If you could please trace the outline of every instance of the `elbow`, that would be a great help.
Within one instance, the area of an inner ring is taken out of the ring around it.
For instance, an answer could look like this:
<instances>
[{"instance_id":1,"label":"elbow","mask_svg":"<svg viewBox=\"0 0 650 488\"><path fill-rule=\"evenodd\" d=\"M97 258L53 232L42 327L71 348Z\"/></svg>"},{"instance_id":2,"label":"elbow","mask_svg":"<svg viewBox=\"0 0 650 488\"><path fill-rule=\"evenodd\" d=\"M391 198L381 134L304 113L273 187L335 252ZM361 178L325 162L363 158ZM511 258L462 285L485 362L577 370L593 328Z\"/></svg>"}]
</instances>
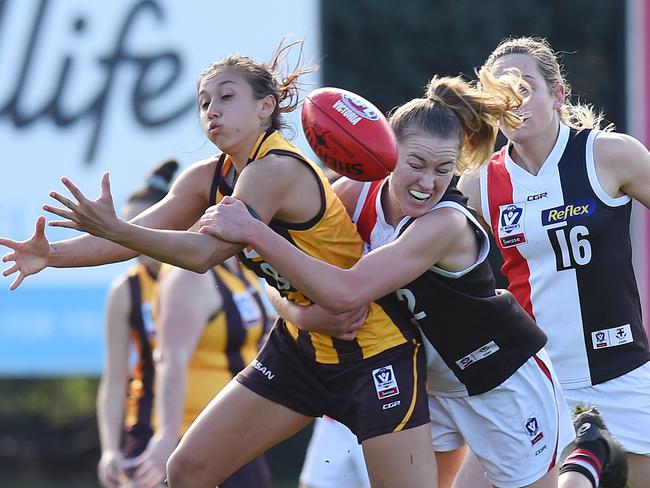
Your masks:
<instances>
[{"instance_id":1,"label":"elbow","mask_svg":"<svg viewBox=\"0 0 650 488\"><path fill-rule=\"evenodd\" d=\"M357 295L353 290L349 290L348 287L341 287L333 290L326 296L322 303L319 303L322 307L335 314L339 314L351 311L361 307L366 304L359 302Z\"/></svg>"}]
</instances>

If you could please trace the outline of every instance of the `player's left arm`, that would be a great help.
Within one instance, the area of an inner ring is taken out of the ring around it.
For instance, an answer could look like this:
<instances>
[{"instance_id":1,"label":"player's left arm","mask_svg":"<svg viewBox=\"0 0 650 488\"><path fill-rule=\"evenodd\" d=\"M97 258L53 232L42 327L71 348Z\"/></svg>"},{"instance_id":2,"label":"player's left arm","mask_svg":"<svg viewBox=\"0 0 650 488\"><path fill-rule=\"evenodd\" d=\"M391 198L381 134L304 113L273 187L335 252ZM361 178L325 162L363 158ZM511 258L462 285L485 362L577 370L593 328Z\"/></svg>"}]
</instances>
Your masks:
<instances>
[{"instance_id":1,"label":"player's left arm","mask_svg":"<svg viewBox=\"0 0 650 488\"><path fill-rule=\"evenodd\" d=\"M636 139L626 134L604 132L598 135L594 143L594 154L598 177L601 184L610 196L619 196L622 192L637 200L647 208L650 208L650 153L646 147Z\"/></svg>"}]
</instances>

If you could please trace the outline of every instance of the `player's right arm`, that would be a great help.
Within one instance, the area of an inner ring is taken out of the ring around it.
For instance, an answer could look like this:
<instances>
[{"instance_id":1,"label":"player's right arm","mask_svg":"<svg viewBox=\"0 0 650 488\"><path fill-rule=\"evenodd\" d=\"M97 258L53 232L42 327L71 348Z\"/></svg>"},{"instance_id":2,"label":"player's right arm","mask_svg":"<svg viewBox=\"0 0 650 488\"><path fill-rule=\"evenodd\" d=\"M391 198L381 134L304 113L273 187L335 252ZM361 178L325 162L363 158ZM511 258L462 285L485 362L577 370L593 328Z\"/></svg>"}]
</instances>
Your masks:
<instances>
[{"instance_id":1,"label":"player's right arm","mask_svg":"<svg viewBox=\"0 0 650 488\"><path fill-rule=\"evenodd\" d=\"M340 313L333 313L316 304L306 306L298 304L282 297L276 289L267 286L266 290L270 301L280 317L287 321L297 325L300 329L311 332L316 332L346 340L354 339L358 330L364 325L369 311L369 305L363 306L353 310Z\"/></svg>"},{"instance_id":2,"label":"player's right arm","mask_svg":"<svg viewBox=\"0 0 650 488\"><path fill-rule=\"evenodd\" d=\"M102 485L108 488L117 488L120 484L120 479L123 475L122 462L123 458L120 448L125 399L125 393L129 375L129 329L128 316L130 308L130 298L127 278L123 277L112 284L107 303L105 317L105 330L106 350L105 363L98 391L97 404L98 425L102 453L98 468L98 476Z\"/></svg>"},{"instance_id":3,"label":"player's right arm","mask_svg":"<svg viewBox=\"0 0 650 488\"><path fill-rule=\"evenodd\" d=\"M104 239L89 235L85 235L67 240L49 243L44 232L45 218L39 217L34 235L26 241L16 241L0 237L0 244L10 248L11 252L3 257L3 262L13 263L3 273L4 277L19 272L10 288L16 289L27 276L37 273L46 267L80 267L93 266L126 260L136 256L136 252ZM165 198L131 221L143 227L159 229L186 230L194 224L210 204L209 199L210 184L215 170L214 158L193 164L181 173Z\"/></svg>"}]
</instances>

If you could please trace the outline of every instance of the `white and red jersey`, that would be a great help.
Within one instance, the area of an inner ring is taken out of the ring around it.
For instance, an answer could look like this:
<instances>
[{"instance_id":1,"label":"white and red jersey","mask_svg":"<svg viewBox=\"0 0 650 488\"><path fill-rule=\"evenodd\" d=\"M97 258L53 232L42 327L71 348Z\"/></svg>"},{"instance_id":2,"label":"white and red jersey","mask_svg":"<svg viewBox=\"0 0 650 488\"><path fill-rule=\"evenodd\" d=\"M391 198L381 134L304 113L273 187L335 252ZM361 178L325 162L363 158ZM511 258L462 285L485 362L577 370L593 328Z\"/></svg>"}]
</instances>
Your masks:
<instances>
[{"instance_id":1,"label":"white and red jersey","mask_svg":"<svg viewBox=\"0 0 650 488\"><path fill-rule=\"evenodd\" d=\"M458 397L478 395L494 389L518 371L546 343L546 336L518 304L512 294L505 291L497 293L494 286L494 277L487 260L489 249L488 235L465 204L467 198L451 186L432 210L445 207L462 212L473 227L480 249L474 263L462 271L452 272L433 265L416 279L377 301L389 315L397 313L408 318L421 329L426 355L429 393L441 396ZM353 218L366 244L366 252L396 240L416 219L405 215L394 228L386 221L381 202L381 190L388 182L384 180L364 184Z\"/></svg>"},{"instance_id":2,"label":"white and red jersey","mask_svg":"<svg viewBox=\"0 0 650 488\"><path fill-rule=\"evenodd\" d=\"M502 272L510 282L509 289L550 338L546 347L564 389L580 388L604 382L630 372L650 359L645 332L642 325L640 303L631 258L630 224L631 198L625 195L617 198L610 198L599 183L595 167L593 146L598 130L577 131L561 124L556 144L536 176L514 163L509 154L509 145L497 152L482 170L480 178L482 214L491 228L504 261Z\"/></svg>"}]
</instances>

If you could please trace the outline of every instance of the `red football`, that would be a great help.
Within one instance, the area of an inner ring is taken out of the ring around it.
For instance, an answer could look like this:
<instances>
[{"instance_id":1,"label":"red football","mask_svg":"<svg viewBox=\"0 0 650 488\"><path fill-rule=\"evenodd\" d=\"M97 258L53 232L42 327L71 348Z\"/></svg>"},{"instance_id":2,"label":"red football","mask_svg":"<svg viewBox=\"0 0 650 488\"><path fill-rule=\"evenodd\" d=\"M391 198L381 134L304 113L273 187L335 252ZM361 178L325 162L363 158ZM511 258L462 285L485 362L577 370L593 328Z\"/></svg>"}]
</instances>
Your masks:
<instances>
[{"instance_id":1,"label":"red football","mask_svg":"<svg viewBox=\"0 0 650 488\"><path fill-rule=\"evenodd\" d=\"M397 141L385 117L375 106L363 98L349 91L330 87L315 89L304 98L302 109L302 125L306 138L315 154L330 168L340 174L356 180L365 181L378 180L388 175L394 168L397 161Z\"/></svg>"}]
</instances>

